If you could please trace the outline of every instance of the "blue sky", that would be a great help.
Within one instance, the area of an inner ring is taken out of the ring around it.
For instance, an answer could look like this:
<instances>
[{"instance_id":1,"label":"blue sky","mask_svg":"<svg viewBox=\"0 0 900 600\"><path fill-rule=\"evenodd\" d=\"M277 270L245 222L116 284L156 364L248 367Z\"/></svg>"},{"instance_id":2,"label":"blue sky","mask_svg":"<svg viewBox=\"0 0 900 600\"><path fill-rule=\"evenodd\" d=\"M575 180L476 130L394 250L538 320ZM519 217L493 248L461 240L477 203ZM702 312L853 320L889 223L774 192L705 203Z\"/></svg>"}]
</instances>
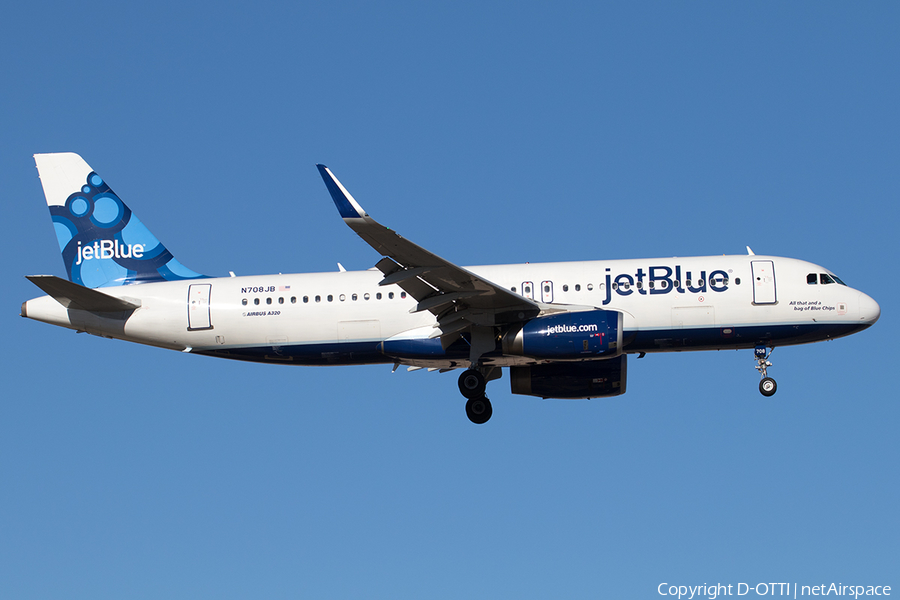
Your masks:
<instances>
[{"instance_id":1,"label":"blue sky","mask_svg":"<svg viewBox=\"0 0 900 600\"><path fill-rule=\"evenodd\" d=\"M69 3L37 1L7 7L0 47L0 165L8 210L2 296L4 394L0 406L0 595L12 598L534 598L655 597L658 584L789 582L900 586L900 495L895 351L898 200L899 8L888 2L394 3ZM19 318L19 304L40 294L23 275L64 272L31 155L56 151L80 152L185 266L214 275L371 268L379 257L342 224L313 164L325 162L375 218L457 264L745 253L743 248L820 263L881 303L882 319L865 333L829 343L778 349L772 356L779 394L763 400L749 351L648 356L629 365L628 394L614 399L566 403L510 395L507 377L490 385L494 419L481 428L467 422L454 375L396 372L388 367L292 368L221 361L95 338Z\"/></svg>"}]
</instances>

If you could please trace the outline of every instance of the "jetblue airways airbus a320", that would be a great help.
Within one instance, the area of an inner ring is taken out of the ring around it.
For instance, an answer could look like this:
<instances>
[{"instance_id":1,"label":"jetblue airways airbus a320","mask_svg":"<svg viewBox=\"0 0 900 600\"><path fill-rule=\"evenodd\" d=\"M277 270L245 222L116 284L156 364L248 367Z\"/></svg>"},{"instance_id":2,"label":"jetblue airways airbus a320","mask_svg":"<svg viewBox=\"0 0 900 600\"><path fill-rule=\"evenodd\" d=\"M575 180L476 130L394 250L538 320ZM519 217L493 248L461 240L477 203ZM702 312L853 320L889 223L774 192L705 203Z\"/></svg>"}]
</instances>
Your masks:
<instances>
[{"instance_id":1,"label":"jetblue airways airbus a320","mask_svg":"<svg viewBox=\"0 0 900 600\"><path fill-rule=\"evenodd\" d=\"M776 383L767 373L772 348L834 339L864 330L880 318L880 306L865 293L848 287L831 271L806 261L769 256L744 255L460 267L435 255L374 221L325 166L317 167L344 222L383 257L368 271L210 278L180 264L87 163L73 152L34 155L66 269L67 279L46 275L27 277L48 295L24 302L21 316L88 333L191 353L240 360L296 365L348 365L382 363L442 371L462 369L458 382L470 421L484 424L493 414L485 393L486 383L501 377L502 368L508 366L512 393L549 398L598 398L625 393L627 355L675 351L753 349L763 396L775 394Z\"/></svg>"}]
</instances>

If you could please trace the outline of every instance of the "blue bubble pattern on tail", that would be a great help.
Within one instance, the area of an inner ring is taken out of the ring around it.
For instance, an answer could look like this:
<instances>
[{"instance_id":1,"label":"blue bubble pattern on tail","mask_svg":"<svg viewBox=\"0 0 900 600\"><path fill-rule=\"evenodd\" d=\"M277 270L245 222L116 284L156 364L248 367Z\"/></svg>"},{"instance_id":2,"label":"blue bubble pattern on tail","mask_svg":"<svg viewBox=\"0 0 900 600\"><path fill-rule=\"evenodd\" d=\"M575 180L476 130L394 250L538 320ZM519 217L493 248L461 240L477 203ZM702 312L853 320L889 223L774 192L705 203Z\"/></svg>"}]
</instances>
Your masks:
<instances>
[{"instance_id":1,"label":"blue bubble pattern on tail","mask_svg":"<svg viewBox=\"0 0 900 600\"><path fill-rule=\"evenodd\" d=\"M69 280L89 288L117 286L139 283L206 278L183 266L140 221L96 172L91 171L80 191L70 194L62 206L55 205L49 206Z\"/></svg>"}]
</instances>

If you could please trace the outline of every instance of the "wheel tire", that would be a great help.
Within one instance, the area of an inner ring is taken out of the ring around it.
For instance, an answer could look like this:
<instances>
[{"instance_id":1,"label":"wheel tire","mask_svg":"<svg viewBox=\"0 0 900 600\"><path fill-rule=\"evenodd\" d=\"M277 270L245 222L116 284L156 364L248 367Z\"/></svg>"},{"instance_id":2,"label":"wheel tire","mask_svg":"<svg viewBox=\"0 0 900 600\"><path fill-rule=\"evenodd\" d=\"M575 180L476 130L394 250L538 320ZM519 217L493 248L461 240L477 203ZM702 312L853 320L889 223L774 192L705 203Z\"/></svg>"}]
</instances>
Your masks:
<instances>
[{"instance_id":1,"label":"wheel tire","mask_svg":"<svg viewBox=\"0 0 900 600\"><path fill-rule=\"evenodd\" d=\"M774 379L769 377L765 377L760 381L759 388L761 394L767 397L771 396L775 394L777 390L777 385Z\"/></svg>"},{"instance_id":2,"label":"wheel tire","mask_svg":"<svg viewBox=\"0 0 900 600\"><path fill-rule=\"evenodd\" d=\"M481 372L474 369L468 369L461 374L458 381L459 390L464 397L468 399L477 398L484 395L486 384L484 377Z\"/></svg>"},{"instance_id":3,"label":"wheel tire","mask_svg":"<svg viewBox=\"0 0 900 600\"><path fill-rule=\"evenodd\" d=\"M466 404L466 414L470 421L475 424L484 424L492 417L492 406L490 400L484 396L469 399Z\"/></svg>"}]
</instances>

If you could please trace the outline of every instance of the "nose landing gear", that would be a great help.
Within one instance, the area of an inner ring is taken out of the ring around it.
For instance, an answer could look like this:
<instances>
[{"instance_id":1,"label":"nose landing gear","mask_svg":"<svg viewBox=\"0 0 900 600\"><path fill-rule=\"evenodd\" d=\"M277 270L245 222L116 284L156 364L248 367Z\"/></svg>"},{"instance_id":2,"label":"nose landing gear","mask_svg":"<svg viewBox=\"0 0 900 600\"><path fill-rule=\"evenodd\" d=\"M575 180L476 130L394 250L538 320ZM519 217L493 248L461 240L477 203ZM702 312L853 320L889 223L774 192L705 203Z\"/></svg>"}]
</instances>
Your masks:
<instances>
[{"instance_id":1,"label":"nose landing gear","mask_svg":"<svg viewBox=\"0 0 900 600\"><path fill-rule=\"evenodd\" d=\"M459 376L458 385L461 393L467 399L466 406L466 414L470 421L476 424L484 424L492 417L492 406L490 401L485 395L486 384L488 380L497 379L500 375L500 368L488 368L484 373L481 369L469 368Z\"/></svg>"},{"instance_id":2,"label":"nose landing gear","mask_svg":"<svg viewBox=\"0 0 900 600\"><path fill-rule=\"evenodd\" d=\"M772 350L767 350L766 346L757 346L755 349L755 356L757 363L756 369L761 373L761 380L759 386L760 393L767 397L772 396L777 390L777 385L774 379L767 376L767 368L773 366L768 359L771 354Z\"/></svg>"}]
</instances>

